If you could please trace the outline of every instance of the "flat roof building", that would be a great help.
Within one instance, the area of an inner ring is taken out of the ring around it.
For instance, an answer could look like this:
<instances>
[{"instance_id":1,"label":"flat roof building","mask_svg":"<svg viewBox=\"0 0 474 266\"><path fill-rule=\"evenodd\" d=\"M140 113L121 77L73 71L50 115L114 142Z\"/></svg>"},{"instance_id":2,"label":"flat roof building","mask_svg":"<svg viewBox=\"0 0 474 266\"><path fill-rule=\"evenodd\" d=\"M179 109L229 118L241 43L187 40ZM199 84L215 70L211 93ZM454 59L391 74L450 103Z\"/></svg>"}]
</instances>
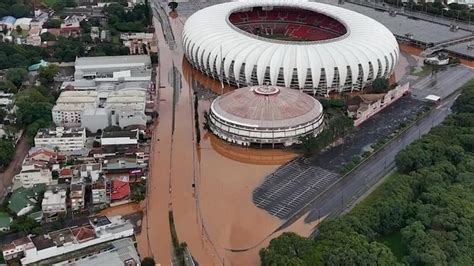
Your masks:
<instances>
[{"instance_id":1,"label":"flat roof building","mask_svg":"<svg viewBox=\"0 0 474 266\"><path fill-rule=\"evenodd\" d=\"M93 80L101 82L132 81L151 81L151 76L152 66L150 57L147 55L127 55L125 56L112 56L90 57L81 57L76 59L74 76L76 80L86 79L87 80Z\"/></svg>"},{"instance_id":2,"label":"flat roof building","mask_svg":"<svg viewBox=\"0 0 474 266\"><path fill-rule=\"evenodd\" d=\"M36 147L44 147L54 149L58 149L58 151L66 153L70 153L75 151L84 149L86 142L86 133L84 128L72 128L66 129L62 127L58 127L54 128L44 128L39 130L34 140Z\"/></svg>"}]
</instances>

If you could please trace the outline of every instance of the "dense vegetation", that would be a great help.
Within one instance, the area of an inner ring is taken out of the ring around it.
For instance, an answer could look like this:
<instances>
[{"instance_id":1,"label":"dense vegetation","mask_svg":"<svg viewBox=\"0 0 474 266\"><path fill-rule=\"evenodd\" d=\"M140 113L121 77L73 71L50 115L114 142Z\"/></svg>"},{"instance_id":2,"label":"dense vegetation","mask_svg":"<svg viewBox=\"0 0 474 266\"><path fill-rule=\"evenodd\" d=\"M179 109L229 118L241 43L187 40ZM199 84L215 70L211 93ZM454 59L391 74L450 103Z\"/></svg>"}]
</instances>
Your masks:
<instances>
[{"instance_id":1,"label":"dense vegetation","mask_svg":"<svg viewBox=\"0 0 474 266\"><path fill-rule=\"evenodd\" d=\"M30 1L22 0L0 0L0 17L7 16L12 16L16 18L24 17L29 15L32 11L32 8L30 4Z\"/></svg>"},{"instance_id":2,"label":"dense vegetation","mask_svg":"<svg viewBox=\"0 0 474 266\"><path fill-rule=\"evenodd\" d=\"M454 113L428 134L411 144L397 155L396 162L399 172L392 176L368 198L350 213L334 220L323 222L319 228L319 233L314 241L291 234L285 234L271 241L269 247L261 251L262 265L393 265L400 263L415 265L474 265L474 194L474 85L471 83L465 86L463 93L455 102L453 108Z\"/></svg>"},{"instance_id":3,"label":"dense vegetation","mask_svg":"<svg viewBox=\"0 0 474 266\"><path fill-rule=\"evenodd\" d=\"M38 63L40 59L46 57L47 55L46 51L42 48L33 46L25 45L19 45L11 43L5 42L0 42L0 69L5 69L17 67L26 67L33 64Z\"/></svg>"},{"instance_id":4,"label":"dense vegetation","mask_svg":"<svg viewBox=\"0 0 474 266\"><path fill-rule=\"evenodd\" d=\"M151 24L151 15L150 10L148 5L141 4L137 5L131 10L127 12L121 4L117 3L113 3L105 8L105 12L107 16L108 26L113 30L121 32L142 32L146 31L147 26Z\"/></svg>"}]
</instances>

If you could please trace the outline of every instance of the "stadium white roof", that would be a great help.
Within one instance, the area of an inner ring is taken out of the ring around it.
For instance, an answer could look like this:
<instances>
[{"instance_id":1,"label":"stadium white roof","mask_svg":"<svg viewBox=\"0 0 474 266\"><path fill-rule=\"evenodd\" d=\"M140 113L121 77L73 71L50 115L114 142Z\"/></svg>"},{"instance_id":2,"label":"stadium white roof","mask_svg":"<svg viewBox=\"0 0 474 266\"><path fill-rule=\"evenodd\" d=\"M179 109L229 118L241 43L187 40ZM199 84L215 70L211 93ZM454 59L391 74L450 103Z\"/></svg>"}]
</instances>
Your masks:
<instances>
[{"instance_id":1,"label":"stadium white roof","mask_svg":"<svg viewBox=\"0 0 474 266\"><path fill-rule=\"evenodd\" d=\"M257 1L231 2L212 6L199 10L188 19L184 27L183 38L186 55L195 65L209 66L211 72L220 73L222 63L224 75L229 79L231 70L234 77L238 77L241 71L241 67L245 67L245 81L250 84L253 67L257 66L257 77L259 85L264 85L265 72L269 67L271 84L275 86L282 67L286 87L290 87L294 69L297 69L298 86L303 88L309 74L312 78L312 87L316 89L324 68L327 86L331 87L335 78L335 68L338 68L339 80L343 83L351 72L352 84L356 84L360 65L363 70L363 84L369 79L370 68L369 63L373 68L373 79L377 74L377 70L387 70L390 74L398 61L399 49L396 39L386 27L371 18L343 8L314 2L279 0L261 0ZM230 14L239 10L258 6L268 7L273 6L294 7L313 11L337 19L346 27L347 31L345 35L332 39L310 42L298 42L274 40L249 34L239 29L230 23L228 18Z\"/></svg>"}]
</instances>

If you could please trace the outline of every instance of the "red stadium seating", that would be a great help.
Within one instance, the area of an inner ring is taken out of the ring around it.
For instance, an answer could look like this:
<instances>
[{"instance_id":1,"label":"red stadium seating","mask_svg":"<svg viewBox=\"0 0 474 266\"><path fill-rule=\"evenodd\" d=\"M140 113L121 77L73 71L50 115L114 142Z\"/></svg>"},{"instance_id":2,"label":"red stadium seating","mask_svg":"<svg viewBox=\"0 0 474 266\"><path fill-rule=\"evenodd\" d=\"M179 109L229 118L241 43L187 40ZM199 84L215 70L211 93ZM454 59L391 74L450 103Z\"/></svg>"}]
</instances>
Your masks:
<instances>
[{"instance_id":1,"label":"red stadium seating","mask_svg":"<svg viewBox=\"0 0 474 266\"><path fill-rule=\"evenodd\" d=\"M236 26L241 29L250 33L257 34L266 37L271 38L272 35L281 38L284 36L289 40L319 41L334 38L345 34L346 28L338 21L325 15L307 10L300 10L288 8L275 8L272 10L263 10L260 8L255 8L251 11L239 12L230 15L229 20Z\"/></svg>"}]
</instances>

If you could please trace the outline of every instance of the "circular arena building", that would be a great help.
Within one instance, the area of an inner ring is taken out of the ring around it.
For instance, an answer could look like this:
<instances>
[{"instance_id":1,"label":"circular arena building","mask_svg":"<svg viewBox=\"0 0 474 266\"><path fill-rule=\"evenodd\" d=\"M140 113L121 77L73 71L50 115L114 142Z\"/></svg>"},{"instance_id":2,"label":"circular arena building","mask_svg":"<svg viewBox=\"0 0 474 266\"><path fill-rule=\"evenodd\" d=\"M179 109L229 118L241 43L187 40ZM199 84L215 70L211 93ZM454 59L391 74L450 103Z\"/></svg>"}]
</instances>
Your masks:
<instances>
[{"instance_id":1,"label":"circular arena building","mask_svg":"<svg viewBox=\"0 0 474 266\"><path fill-rule=\"evenodd\" d=\"M248 146L252 144L282 144L287 146L297 142L299 137L304 135L311 134L317 135L322 130L323 116L323 109L321 104L313 97L296 90L282 87L270 86L254 86L234 90L216 98L211 105L209 117L209 126L212 132L219 137L229 142L241 145Z\"/></svg>"},{"instance_id":2,"label":"circular arena building","mask_svg":"<svg viewBox=\"0 0 474 266\"><path fill-rule=\"evenodd\" d=\"M205 8L193 14L186 22L183 32L183 42L186 58L193 66L209 76L239 87L268 84L299 89L312 94L327 95L331 92L359 90L375 79L381 77L388 78L393 72L399 57L399 49L396 39L386 27L374 20L359 13L335 6L315 2L274 0L253 1L224 3Z\"/></svg>"}]
</instances>

